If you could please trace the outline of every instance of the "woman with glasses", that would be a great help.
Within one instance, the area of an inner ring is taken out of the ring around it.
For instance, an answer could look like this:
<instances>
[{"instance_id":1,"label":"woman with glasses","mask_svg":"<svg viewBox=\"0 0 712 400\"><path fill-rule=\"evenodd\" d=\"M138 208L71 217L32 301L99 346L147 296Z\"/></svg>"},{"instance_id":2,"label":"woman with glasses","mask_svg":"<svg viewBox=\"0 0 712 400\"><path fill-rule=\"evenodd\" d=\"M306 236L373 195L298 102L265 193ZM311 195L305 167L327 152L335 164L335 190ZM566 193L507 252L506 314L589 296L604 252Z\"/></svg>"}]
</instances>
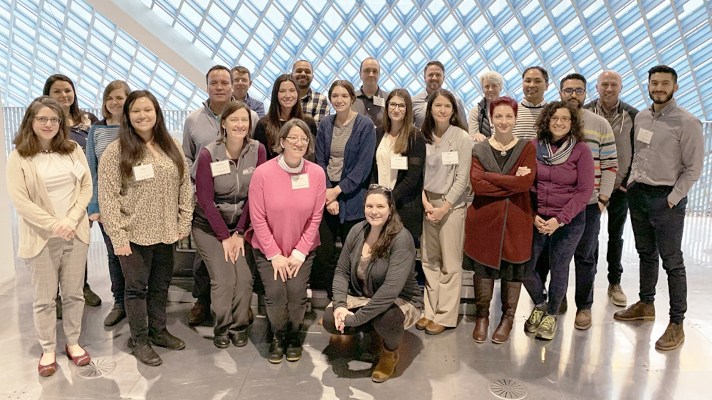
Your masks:
<instances>
[{"instance_id":1,"label":"woman with glasses","mask_svg":"<svg viewBox=\"0 0 712 400\"><path fill-rule=\"evenodd\" d=\"M326 184L323 170L303 157L312 150L313 143L308 126L303 120L291 119L281 128L279 142L282 152L279 156L260 165L254 172L249 188L249 209L253 231L248 233L258 271L265 289L265 304L272 333L268 361L274 364L281 363L286 352L287 361L298 361L302 356L301 329L307 302L307 287L316 248L319 244L319 227L324 207Z\"/></svg>"},{"instance_id":2,"label":"woman with glasses","mask_svg":"<svg viewBox=\"0 0 712 400\"><path fill-rule=\"evenodd\" d=\"M372 170L373 174L373 180L382 186L392 189L396 208L403 224L414 238L419 238L422 232L423 216L423 207L421 199L421 195L423 184L423 170L425 162L425 142L422 136L413 123L413 110L412 103L409 93L404 89L396 89L387 96L386 103L387 109L383 119L383 128L379 128L376 132L378 145Z\"/></svg>"},{"instance_id":3,"label":"woman with glasses","mask_svg":"<svg viewBox=\"0 0 712 400\"><path fill-rule=\"evenodd\" d=\"M379 348L382 343L379 360L372 374L372 381L381 383L390 378L394 371L399 358L398 348L405 330L411 327L420 315L422 306L422 296L416 281L414 244L411 236L400 221L392 191L388 188L374 184L367 190L364 208L366 221L361 222L353 227L346 239L338 262L333 285L333 303L325 310L323 324L326 330L333 334L353 335L359 332L373 332L372 339Z\"/></svg>"},{"instance_id":4,"label":"woman with glasses","mask_svg":"<svg viewBox=\"0 0 712 400\"><path fill-rule=\"evenodd\" d=\"M426 160L422 196L425 218L421 240L422 264L426 280L424 296L424 316L416 324L416 328L432 335L441 334L445 329L455 327L457 323L461 284L466 207L465 200L469 186L468 179L472 158L472 142L456 111L457 103L453 94L446 90L440 89L432 93L427 105L425 119L421 129L426 143Z\"/></svg>"},{"instance_id":5,"label":"woman with glasses","mask_svg":"<svg viewBox=\"0 0 712 400\"><path fill-rule=\"evenodd\" d=\"M495 100L500 97L501 91L503 87L503 79L502 75L494 71L488 71L480 76L479 81L484 95L481 101L470 110L468 120L469 135L474 142L481 142L491 137L494 132L490 118L490 104Z\"/></svg>"},{"instance_id":6,"label":"woman with glasses","mask_svg":"<svg viewBox=\"0 0 712 400\"><path fill-rule=\"evenodd\" d=\"M45 377L53 375L58 368L56 360L56 348L57 342L55 300L59 284L63 300L65 313L63 321L67 357L78 366L87 365L91 359L89 355L78 343L80 335L84 303L82 288L84 281L85 265L90 237L86 208L91 197L92 185L85 156L78 144L68 138L69 130L62 107L58 102L47 96L42 96L34 101L27 109L20 128L13 142L15 148L8 157L6 173L8 193L18 215L19 242L17 255L24 259L30 273L34 290L33 313L35 330L43 351L38 364L39 375Z\"/></svg>"},{"instance_id":7,"label":"woman with glasses","mask_svg":"<svg viewBox=\"0 0 712 400\"><path fill-rule=\"evenodd\" d=\"M564 102L558 101L546 105L536 123L537 137L531 141L536 149L536 178L532 190L534 213L533 242L524 285L536 306L525 323L525 331L536 334L537 338L552 340L557 332L557 313L567 290L570 263L585 226L585 216L583 212L593 192L594 184L594 161L583 132L583 126L577 108ZM544 251L548 251L550 279L548 291L544 289L544 283L535 269L537 262Z\"/></svg>"}]
</instances>

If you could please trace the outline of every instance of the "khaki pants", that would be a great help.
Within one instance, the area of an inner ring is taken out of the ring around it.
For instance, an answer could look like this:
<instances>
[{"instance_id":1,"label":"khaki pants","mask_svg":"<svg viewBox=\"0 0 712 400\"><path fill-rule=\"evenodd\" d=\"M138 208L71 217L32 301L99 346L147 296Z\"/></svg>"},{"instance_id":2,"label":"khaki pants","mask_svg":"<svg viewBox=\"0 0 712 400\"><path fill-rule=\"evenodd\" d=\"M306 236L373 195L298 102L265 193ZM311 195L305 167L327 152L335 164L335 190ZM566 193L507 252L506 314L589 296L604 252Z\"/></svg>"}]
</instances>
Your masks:
<instances>
[{"instance_id":1,"label":"khaki pants","mask_svg":"<svg viewBox=\"0 0 712 400\"><path fill-rule=\"evenodd\" d=\"M424 218L423 233L421 237L422 264L426 282L424 294L424 317L446 327L455 327L457 323L461 286L466 207L462 206L456 209L451 209L437 224ZM444 202L441 196L429 194L428 199L434 207L440 207Z\"/></svg>"}]
</instances>

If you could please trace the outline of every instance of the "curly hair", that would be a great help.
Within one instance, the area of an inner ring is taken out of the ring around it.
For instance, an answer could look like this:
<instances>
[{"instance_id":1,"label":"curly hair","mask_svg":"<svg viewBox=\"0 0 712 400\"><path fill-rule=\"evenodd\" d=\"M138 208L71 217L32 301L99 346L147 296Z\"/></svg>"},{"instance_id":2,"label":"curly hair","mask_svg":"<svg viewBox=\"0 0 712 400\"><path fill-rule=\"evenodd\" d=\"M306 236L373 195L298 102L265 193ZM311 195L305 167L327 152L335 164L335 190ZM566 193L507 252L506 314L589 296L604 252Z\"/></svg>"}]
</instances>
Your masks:
<instances>
[{"instance_id":1,"label":"curly hair","mask_svg":"<svg viewBox=\"0 0 712 400\"><path fill-rule=\"evenodd\" d=\"M556 112L558 110L563 108L568 109L571 115L571 127L567 136L572 136L576 142L586 142L585 136L583 130L583 125L577 109L566 102L560 101L556 101L547 104L542 111L535 124L535 128L537 133L537 139L540 140L551 142L553 137L549 127L551 118Z\"/></svg>"}]
</instances>

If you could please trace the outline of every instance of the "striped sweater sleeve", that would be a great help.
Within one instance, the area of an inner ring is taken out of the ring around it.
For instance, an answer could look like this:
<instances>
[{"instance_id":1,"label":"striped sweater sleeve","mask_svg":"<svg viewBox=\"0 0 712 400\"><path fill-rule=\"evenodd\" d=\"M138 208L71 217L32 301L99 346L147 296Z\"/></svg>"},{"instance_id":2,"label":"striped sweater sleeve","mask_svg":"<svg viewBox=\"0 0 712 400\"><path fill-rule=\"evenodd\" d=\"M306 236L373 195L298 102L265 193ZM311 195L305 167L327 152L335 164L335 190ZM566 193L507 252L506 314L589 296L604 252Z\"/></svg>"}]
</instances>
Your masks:
<instances>
[{"instance_id":1,"label":"striped sweater sleeve","mask_svg":"<svg viewBox=\"0 0 712 400\"><path fill-rule=\"evenodd\" d=\"M603 125L600 133L600 149L599 153L600 161L600 181L599 194L610 197L614 189L615 182L618 171L618 165L617 152L614 134L610 125L607 121L602 121Z\"/></svg>"}]
</instances>

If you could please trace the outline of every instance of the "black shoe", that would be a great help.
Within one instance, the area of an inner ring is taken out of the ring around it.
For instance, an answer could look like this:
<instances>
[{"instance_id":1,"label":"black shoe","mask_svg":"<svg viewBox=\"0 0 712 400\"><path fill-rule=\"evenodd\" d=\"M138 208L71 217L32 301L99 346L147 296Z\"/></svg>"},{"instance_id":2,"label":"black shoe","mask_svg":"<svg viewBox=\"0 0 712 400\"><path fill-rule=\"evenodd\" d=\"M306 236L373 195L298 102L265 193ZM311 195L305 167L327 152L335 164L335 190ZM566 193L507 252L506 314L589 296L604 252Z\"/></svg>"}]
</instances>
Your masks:
<instances>
[{"instance_id":1,"label":"black shoe","mask_svg":"<svg viewBox=\"0 0 712 400\"><path fill-rule=\"evenodd\" d=\"M222 349L228 348L230 343L230 340L229 336L225 335L215 335L213 341L213 343L217 348Z\"/></svg>"},{"instance_id":2,"label":"black shoe","mask_svg":"<svg viewBox=\"0 0 712 400\"><path fill-rule=\"evenodd\" d=\"M122 303L115 303L111 310L106 317L104 321L104 326L113 326L117 324L126 317L126 314L124 306Z\"/></svg>"},{"instance_id":3,"label":"black shoe","mask_svg":"<svg viewBox=\"0 0 712 400\"><path fill-rule=\"evenodd\" d=\"M568 309L567 297L565 296L560 306L558 311L558 315L561 315L566 313Z\"/></svg>"},{"instance_id":4,"label":"black shoe","mask_svg":"<svg viewBox=\"0 0 712 400\"><path fill-rule=\"evenodd\" d=\"M302 355L302 347L298 332L293 332L290 336L287 347L286 352L286 357L287 361L294 362L298 361Z\"/></svg>"},{"instance_id":5,"label":"black shoe","mask_svg":"<svg viewBox=\"0 0 712 400\"><path fill-rule=\"evenodd\" d=\"M87 306L96 307L101 305L102 301L100 297L94 292L93 292L88 284L85 284L83 290L84 297L85 303Z\"/></svg>"},{"instance_id":6,"label":"black shoe","mask_svg":"<svg viewBox=\"0 0 712 400\"><path fill-rule=\"evenodd\" d=\"M243 347L247 345L249 337L247 330L246 329L244 330L230 333L230 339L231 339L234 346L239 347Z\"/></svg>"},{"instance_id":7,"label":"black shoe","mask_svg":"<svg viewBox=\"0 0 712 400\"><path fill-rule=\"evenodd\" d=\"M158 366L162 364L162 360L158 354L152 349L151 345L147 342L138 344L134 342L134 340L130 338L128 342L128 346L131 350L133 355L141 362L149 366Z\"/></svg>"},{"instance_id":8,"label":"black shoe","mask_svg":"<svg viewBox=\"0 0 712 400\"><path fill-rule=\"evenodd\" d=\"M275 334L270 345L268 361L273 364L277 364L281 363L284 355L284 339Z\"/></svg>"},{"instance_id":9,"label":"black shoe","mask_svg":"<svg viewBox=\"0 0 712 400\"><path fill-rule=\"evenodd\" d=\"M152 344L172 350L181 350L185 348L185 342L169 333L166 329L165 329L160 332L150 331L149 334L149 339Z\"/></svg>"},{"instance_id":10,"label":"black shoe","mask_svg":"<svg viewBox=\"0 0 712 400\"><path fill-rule=\"evenodd\" d=\"M59 296L58 294L55 300L56 310L56 316L58 320L61 320L63 316L63 312L62 301L60 294Z\"/></svg>"}]
</instances>

